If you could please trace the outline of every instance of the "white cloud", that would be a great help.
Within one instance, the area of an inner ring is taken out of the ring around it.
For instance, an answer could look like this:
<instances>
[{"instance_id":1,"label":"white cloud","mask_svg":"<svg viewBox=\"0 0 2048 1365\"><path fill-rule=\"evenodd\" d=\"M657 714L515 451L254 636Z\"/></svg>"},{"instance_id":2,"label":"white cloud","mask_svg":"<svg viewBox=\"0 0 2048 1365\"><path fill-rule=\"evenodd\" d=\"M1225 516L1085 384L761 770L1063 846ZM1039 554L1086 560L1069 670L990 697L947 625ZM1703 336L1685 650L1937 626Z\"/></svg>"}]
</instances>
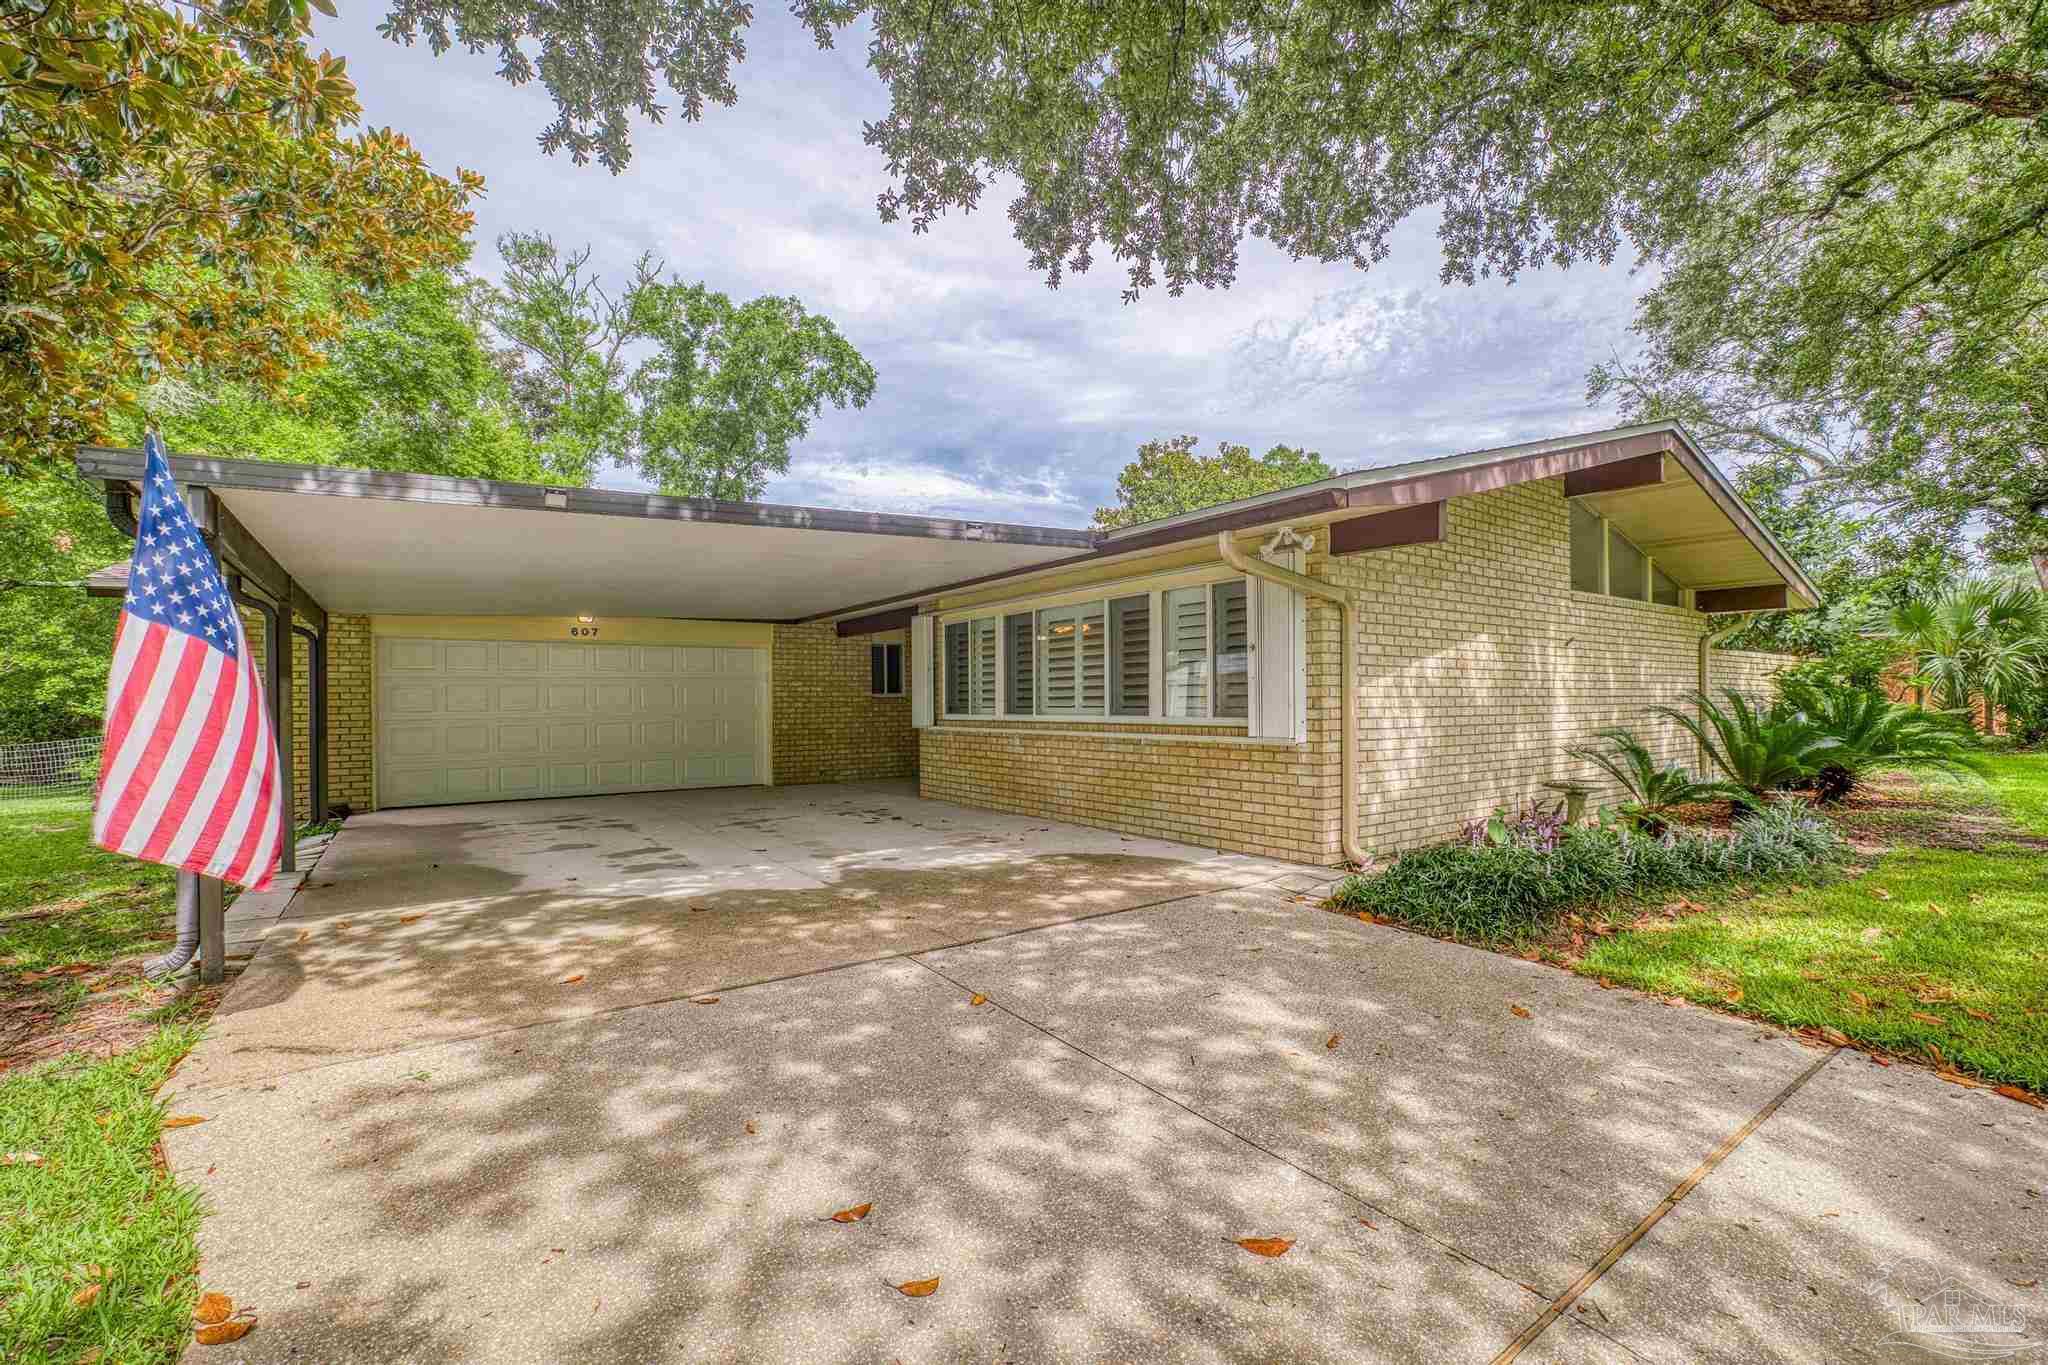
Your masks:
<instances>
[{"instance_id":1,"label":"white cloud","mask_svg":"<svg viewBox=\"0 0 2048 1365\"><path fill-rule=\"evenodd\" d=\"M400 48L377 37L375 3L323 24L318 37L348 58L370 123L406 130L442 171L468 166L485 174L475 269L496 272L492 239L509 229L544 229L568 244L593 243L597 264L616 275L649 250L680 274L742 297L792 293L832 319L879 371L878 394L865 411L823 414L769 499L1076 525L1111 494L1116 474L1142 440L1185 432L1263 447L1280 442L1314 447L1340 469L1599 425L1581 397L1585 367L1620 344L1638 284L1617 269L1529 275L1519 285L1442 286L1429 223L1405 225L1375 271L1291 261L1259 241L1246 242L1235 287L1121 304L1122 273L1106 252L1095 272L1048 291L1010 235L1004 187L992 186L979 213L947 217L923 235L877 220L873 196L887 184L882 160L861 142L861 123L882 113L884 92L864 69L865 37L853 32L822 54L790 17L764 6L749 35L736 108L710 108L702 122L638 127L635 163L621 176L541 155L533 139L554 111L538 85L513 90L495 78L493 57Z\"/></svg>"}]
</instances>

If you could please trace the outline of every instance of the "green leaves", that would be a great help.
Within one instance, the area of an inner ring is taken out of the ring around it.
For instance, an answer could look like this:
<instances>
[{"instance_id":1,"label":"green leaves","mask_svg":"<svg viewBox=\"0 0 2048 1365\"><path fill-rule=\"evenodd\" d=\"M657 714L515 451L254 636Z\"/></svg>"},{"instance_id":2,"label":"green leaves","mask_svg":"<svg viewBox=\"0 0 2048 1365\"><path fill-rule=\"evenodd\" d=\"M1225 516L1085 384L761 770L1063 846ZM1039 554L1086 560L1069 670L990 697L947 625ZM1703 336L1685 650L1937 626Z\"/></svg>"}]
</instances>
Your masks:
<instances>
[{"instance_id":1,"label":"green leaves","mask_svg":"<svg viewBox=\"0 0 2048 1365\"><path fill-rule=\"evenodd\" d=\"M360 292L342 292L320 307L294 307L293 272L312 265L364 289L382 287L459 258L479 180L465 171L445 180L399 134L354 132L359 109L340 62L305 51L303 10L288 3L214 3L169 7L143 0L63 0L22 15L0 38L0 95L8 111L8 137L0 142L0 270L12 307L1 313L0 464L20 470L66 462L75 443L103 438L114 421L138 416L142 387L163 375L199 367L270 393L309 364L361 306Z\"/></svg>"},{"instance_id":2,"label":"green leaves","mask_svg":"<svg viewBox=\"0 0 2048 1365\"><path fill-rule=\"evenodd\" d=\"M625 287L614 298L589 269L590 249L565 253L545 236L513 234L497 244L506 264L504 286L480 294L483 315L505 344L513 391L557 481L586 483L603 460L631 464L670 494L743 500L757 497L771 477L788 469L790 445L804 437L824 405L863 407L875 390L875 372L827 318L810 313L794 298L767 296L737 305L720 292L662 277L652 257L642 257ZM645 357L628 368L628 350Z\"/></svg>"},{"instance_id":3,"label":"green leaves","mask_svg":"<svg viewBox=\"0 0 2048 1365\"><path fill-rule=\"evenodd\" d=\"M1165 517L1331 477L1333 472L1316 453L1279 445L1255 458L1247 447L1219 441L1216 454L1207 456L1196 453L1197 438L1189 434L1169 439L1149 441L1139 447L1138 459L1124 467L1117 484L1118 506L1095 509L1094 524L1102 528L1112 528Z\"/></svg>"}]
</instances>

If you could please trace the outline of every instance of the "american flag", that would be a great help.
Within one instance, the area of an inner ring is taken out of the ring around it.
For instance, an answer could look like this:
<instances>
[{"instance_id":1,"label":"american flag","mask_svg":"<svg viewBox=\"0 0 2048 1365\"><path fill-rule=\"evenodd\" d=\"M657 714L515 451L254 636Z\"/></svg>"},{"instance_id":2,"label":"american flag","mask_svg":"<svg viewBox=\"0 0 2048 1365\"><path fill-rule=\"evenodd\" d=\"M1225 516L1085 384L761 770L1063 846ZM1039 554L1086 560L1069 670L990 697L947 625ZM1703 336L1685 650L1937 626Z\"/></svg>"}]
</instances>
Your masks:
<instances>
[{"instance_id":1,"label":"american flag","mask_svg":"<svg viewBox=\"0 0 2048 1365\"><path fill-rule=\"evenodd\" d=\"M279 763L264 695L233 601L176 487L160 440L153 432L146 438L146 472L139 525L108 685L101 778L94 811L93 842L106 849L258 889L267 885L279 850Z\"/></svg>"}]
</instances>

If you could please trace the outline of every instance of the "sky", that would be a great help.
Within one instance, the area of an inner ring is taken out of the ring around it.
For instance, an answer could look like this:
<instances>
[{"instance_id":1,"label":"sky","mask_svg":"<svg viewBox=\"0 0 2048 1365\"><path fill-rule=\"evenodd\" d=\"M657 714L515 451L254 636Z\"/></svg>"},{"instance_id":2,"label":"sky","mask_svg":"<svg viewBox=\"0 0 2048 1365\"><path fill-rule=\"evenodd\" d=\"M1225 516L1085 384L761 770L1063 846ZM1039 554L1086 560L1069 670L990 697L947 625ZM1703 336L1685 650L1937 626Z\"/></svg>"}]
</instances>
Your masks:
<instances>
[{"instance_id":1,"label":"sky","mask_svg":"<svg viewBox=\"0 0 2048 1365\"><path fill-rule=\"evenodd\" d=\"M822 52L780 6L760 6L737 77L738 104L710 108L701 122L636 126L633 160L623 175L542 153L536 142L554 107L538 82L517 89L496 78L492 56L403 47L377 36L375 4L321 23L315 42L346 58L369 124L404 131L444 175L464 166L485 176L472 270L496 278L495 237L513 230L549 232L563 246L591 245L594 265L614 280L650 251L676 275L734 296L793 295L830 318L878 371L877 394L863 410L826 410L763 495L768 501L1063 526L1085 525L1141 442L1191 432L1207 451L1225 439L1262 451L1279 442L1314 450L1339 471L1599 428L1616 420L1584 399L1586 369L1630 345L1626 328L1645 277L1616 266L1530 273L1514 284L1442 285L1433 223L1404 223L1388 259L1369 270L1290 259L1260 241L1246 241L1234 286L1121 302L1124 272L1105 250L1094 270L1049 290L1009 232L1005 186L996 183L976 213L944 219L922 236L878 218L874 196L889 184L881 156L861 142L861 125L887 107L857 34ZM614 468L599 483L636 487L632 473Z\"/></svg>"}]
</instances>

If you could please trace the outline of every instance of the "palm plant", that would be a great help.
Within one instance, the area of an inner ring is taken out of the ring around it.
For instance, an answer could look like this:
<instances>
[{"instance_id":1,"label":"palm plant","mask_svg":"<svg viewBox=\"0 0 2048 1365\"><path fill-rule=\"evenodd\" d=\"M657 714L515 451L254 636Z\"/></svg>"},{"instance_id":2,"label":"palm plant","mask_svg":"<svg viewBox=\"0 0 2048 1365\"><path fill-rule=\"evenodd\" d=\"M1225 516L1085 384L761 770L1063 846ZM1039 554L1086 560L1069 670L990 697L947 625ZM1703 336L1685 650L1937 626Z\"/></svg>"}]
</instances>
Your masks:
<instances>
[{"instance_id":1,"label":"palm plant","mask_svg":"<svg viewBox=\"0 0 2048 1365\"><path fill-rule=\"evenodd\" d=\"M1655 706L1654 711L1675 721L1692 735L1709 758L1727 777L1718 787L1741 807L1762 810L1767 792L1803 784L1813 778L1843 746L1841 741L1823 733L1814 723L1787 706L1759 706L1733 689L1726 689L1724 706L1703 693L1691 694L1697 714L1673 706Z\"/></svg>"},{"instance_id":2,"label":"palm plant","mask_svg":"<svg viewBox=\"0 0 2048 1365\"><path fill-rule=\"evenodd\" d=\"M1825 686L1794 680L1782 685L1783 709L1801 716L1823 734L1839 742L1812 777L1816 798L1823 803L1837 802L1849 795L1866 774L1879 769L1957 768L1966 749L1965 738L1969 732L1966 712L1929 712L1891 701L1874 690L1843 686Z\"/></svg>"},{"instance_id":3,"label":"palm plant","mask_svg":"<svg viewBox=\"0 0 2048 1365\"><path fill-rule=\"evenodd\" d=\"M1888 622L1891 633L1910 649L1918 678L1931 688L1939 707L1968 710L1978 697L1984 699L1987 729L1996 734L1998 700L2039 680L2048 661L2048 603L2039 589L2020 580L1976 579L1954 583L1935 598L1911 601L1894 609Z\"/></svg>"},{"instance_id":4,"label":"palm plant","mask_svg":"<svg viewBox=\"0 0 2048 1365\"><path fill-rule=\"evenodd\" d=\"M1600 744L1582 743L1566 747L1566 754L1602 768L1623 791L1627 799L1611 809L1622 819L1651 835L1661 835L1668 828L1671 812L1678 806L1710 800L1726 793L1720 784L1700 781L1682 766L1661 764L1632 732L1622 727L1608 727L1593 732Z\"/></svg>"}]
</instances>

